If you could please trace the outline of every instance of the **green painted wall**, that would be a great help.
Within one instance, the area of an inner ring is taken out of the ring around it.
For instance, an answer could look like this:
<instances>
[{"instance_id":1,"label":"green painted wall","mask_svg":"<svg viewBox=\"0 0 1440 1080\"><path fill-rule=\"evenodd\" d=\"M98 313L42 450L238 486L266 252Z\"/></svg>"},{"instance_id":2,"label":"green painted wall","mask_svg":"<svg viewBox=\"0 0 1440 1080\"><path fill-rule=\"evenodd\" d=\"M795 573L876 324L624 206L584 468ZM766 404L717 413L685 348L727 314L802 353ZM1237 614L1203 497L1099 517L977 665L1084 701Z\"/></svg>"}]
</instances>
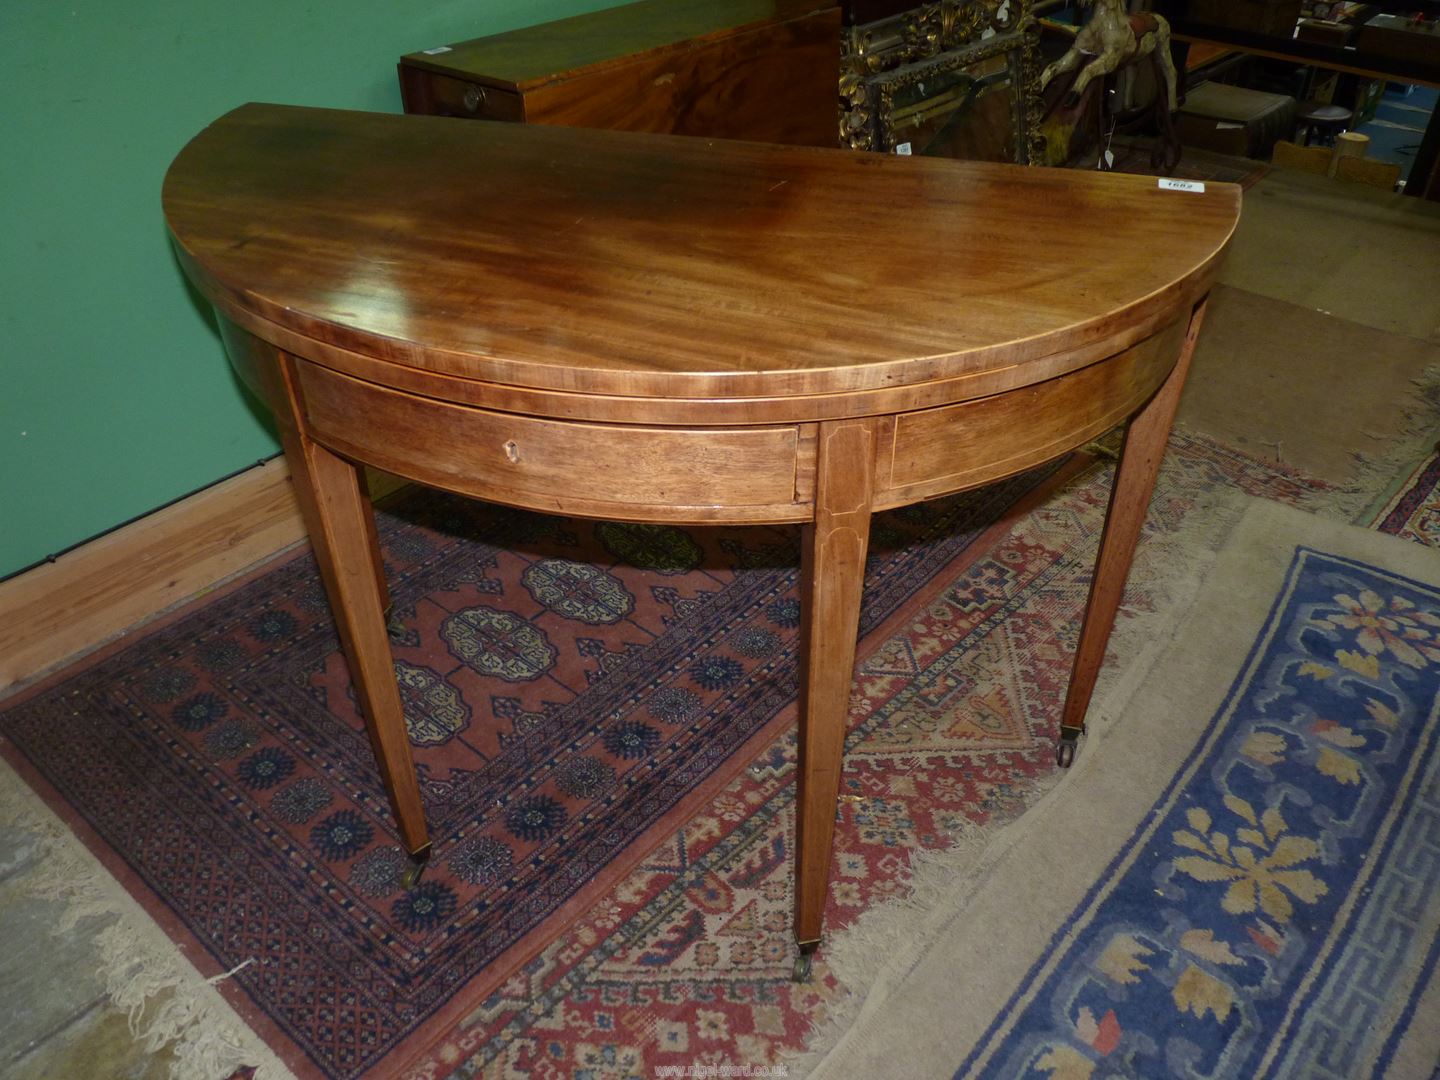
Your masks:
<instances>
[{"instance_id":1,"label":"green painted wall","mask_svg":"<svg viewBox=\"0 0 1440 1080\"><path fill-rule=\"evenodd\" d=\"M216 334L171 257L158 201L164 170L184 143L217 115L251 100L399 112L394 63L403 53L614 5L614 0L348 0L332 3L303 0L3 0L0 4L0 387L0 577L276 452L277 442L229 372Z\"/></svg>"}]
</instances>

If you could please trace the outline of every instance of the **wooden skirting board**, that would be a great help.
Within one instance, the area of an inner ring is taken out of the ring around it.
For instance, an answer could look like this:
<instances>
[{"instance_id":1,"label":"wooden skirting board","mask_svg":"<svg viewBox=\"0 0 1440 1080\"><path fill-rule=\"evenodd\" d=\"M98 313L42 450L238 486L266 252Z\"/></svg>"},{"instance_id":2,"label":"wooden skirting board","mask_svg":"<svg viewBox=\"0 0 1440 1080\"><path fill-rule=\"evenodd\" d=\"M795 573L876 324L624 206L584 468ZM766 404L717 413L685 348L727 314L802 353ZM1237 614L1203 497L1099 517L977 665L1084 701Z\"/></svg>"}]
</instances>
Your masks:
<instances>
[{"instance_id":1,"label":"wooden skirting board","mask_svg":"<svg viewBox=\"0 0 1440 1080\"><path fill-rule=\"evenodd\" d=\"M278 457L147 516L0 585L0 692L70 661L305 539L305 532L286 463ZM394 490L401 482L380 473L370 476L372 495Z\"/></svg>"}]
</instances>

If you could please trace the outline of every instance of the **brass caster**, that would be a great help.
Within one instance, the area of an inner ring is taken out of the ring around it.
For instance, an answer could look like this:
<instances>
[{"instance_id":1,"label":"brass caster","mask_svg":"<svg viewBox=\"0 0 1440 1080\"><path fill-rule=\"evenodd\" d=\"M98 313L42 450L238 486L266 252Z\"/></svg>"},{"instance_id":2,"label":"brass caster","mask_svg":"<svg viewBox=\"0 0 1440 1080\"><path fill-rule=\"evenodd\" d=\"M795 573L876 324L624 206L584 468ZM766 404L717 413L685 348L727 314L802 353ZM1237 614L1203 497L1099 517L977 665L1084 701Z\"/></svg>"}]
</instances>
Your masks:
<instances>
[{"instance_id":1,"label":"brass caster","mask_svg":"<svg viewBox=\"0 0 1440 1080\"><path fill-rule=\"evenodd\" d=\"M796 959L792 973L792 981L798 983L808 983L811 979L814 954L820 945L820 939L798 943L800 952Z\"/></svg>"},{"instance_id":2,"label":"brass caster","mask_svg":"<svg viewBox=\"0 0 1440 1080\"><path fill-rule=\"evenodd\" d=\"M431 849L428 843L419 851L410 855L410 864L404 872L400 880L403 888L407 890L415 887L419 882L428 861Z\"/></svg>"},{"instance_id":3,"label":"brass caster","mask_svg":"<svg viewBox=\"0 0 1440 1080\"><path fill-rule=\"evenodd\" d=\"M1078 749L1078 733L1068 733L1063 731L1057 742L1057 765L1061 768L1070 768L1074 762Z\"/></svg>"}]
</instances>

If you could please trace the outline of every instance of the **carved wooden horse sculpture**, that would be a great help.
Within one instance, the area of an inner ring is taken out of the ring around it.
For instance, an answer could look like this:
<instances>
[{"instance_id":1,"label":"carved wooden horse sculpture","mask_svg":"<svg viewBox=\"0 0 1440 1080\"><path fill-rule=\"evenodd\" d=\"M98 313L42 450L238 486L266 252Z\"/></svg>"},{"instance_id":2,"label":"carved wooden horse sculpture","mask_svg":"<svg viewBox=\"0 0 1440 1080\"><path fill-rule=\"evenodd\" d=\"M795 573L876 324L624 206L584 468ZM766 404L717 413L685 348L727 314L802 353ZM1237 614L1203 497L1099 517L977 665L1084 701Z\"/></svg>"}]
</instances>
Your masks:
<instances>
[{"instance_id":1,"label":"carved wooden horse sculpture","mask_svg":"<svg viewBox=\"0 0 1440 1080\"><path fill-rule=\"evenodd\" d=\"M1150 13L1127 14L1124 0L1094 0L1094 13L1083 29L1077 34L1074 44L1062 57L1045 68L1039 81L1042 91L1056 75L1073 70L1084 57L1090 57L1073 84L1071 91L1078 99L1093 78L1109 74L1147 55L1156 55L1164 74L1168 108L1175 109L1176 73L1169 54L1170 32L1168 23L1163 17Z\"/></svg>"},{"instance_id":2,"label":"carved wooden horse sculpture","mask_svg":"<svg viewBox=\"0 0 1440 1080\"><path fill-rule=\"evenodd\" d=\"M1046 67L1040 77L1041 92L1058 75L1072 71L1085 60L1069 91L1070 101L1079 101L1092 81L1148 56L1163 81L1163 100L1157 103L1156 113L1162 130L1165 167L1173 167L1179 156L1171 115L1176 106L1176 73L1170 53L1170 27L1163 17L1150 13L1127 14L1125 0L1093 0L1094 10L1088 22L1077 34L1073 45L1062 57Z\"/></svg>"}]
</instances>

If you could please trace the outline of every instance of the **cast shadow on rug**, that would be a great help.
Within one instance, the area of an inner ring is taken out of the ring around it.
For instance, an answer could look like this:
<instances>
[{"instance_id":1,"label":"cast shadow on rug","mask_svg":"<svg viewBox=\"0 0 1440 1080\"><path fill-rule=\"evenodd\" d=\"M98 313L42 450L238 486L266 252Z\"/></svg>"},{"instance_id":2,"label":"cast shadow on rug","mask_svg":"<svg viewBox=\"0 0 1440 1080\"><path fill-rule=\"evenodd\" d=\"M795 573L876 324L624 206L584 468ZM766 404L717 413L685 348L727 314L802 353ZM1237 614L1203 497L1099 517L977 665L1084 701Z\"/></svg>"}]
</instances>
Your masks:
<instances>
[{"instance_id":1,"label":"cast shadow on rug","mask_svg":"<svg viewBox=\"0 0 1440 1080\"><path fill-rule=\"evenodd\" d=\"M392 597L391 642L436 855L422 882L407 892L398 883L404 863L317 575L308 554L292 558L7 703L0 717L8 756L178 941L199 946L201 968L224 972L252 958L225 986L236 1007L299 1073L341 1078L399 1065L475 1007L711 797L794 718L797 534L793 528L680 528L555 519L412 489L381 515L381 536ZM977 535L1060 467L1056 464L975 493L882 515L875 522L861 634L892 618L966 557Z\"/></svg>"}]
</instances>

